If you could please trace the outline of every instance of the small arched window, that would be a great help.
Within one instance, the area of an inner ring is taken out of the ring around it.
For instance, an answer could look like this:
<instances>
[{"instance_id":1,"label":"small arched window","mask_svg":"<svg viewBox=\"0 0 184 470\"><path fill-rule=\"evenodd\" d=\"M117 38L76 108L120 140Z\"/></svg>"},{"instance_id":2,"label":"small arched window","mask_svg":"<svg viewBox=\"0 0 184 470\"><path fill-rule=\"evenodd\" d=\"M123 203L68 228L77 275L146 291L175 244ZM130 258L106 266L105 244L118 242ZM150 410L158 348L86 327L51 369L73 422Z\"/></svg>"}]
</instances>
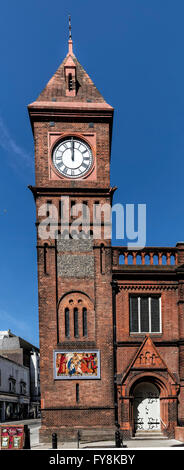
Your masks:
<instances>
[{"instance_id":1,"label":"small arched window","mask_svg":"<svg viewBox=\"0 0 184 470\"><path fill-rule=\"evenodd\" d=\"M85 306L83 309L83 336L86 337L87 335L87 310Z\"/></svg>"},{"instance_id":2,"label":"small arched window","mask_svg":"<svg viewBox=\"0 0 184 470\"><path fill-rule=\"evenodd\" d=\"M77 337L79 336L78 321L78 308L74 308L74 336Z\"/></svg>"},{"instance_id":3,"label":"small arched window","mask_svg":"<svg viewBox=\"0 0 184 470\"><path fill-rule=\"evenodd\" d=\"M69 308L65 308L65 337L69 337L70 335L70 331L69 316Z\"/></svg>"}]
</instances>

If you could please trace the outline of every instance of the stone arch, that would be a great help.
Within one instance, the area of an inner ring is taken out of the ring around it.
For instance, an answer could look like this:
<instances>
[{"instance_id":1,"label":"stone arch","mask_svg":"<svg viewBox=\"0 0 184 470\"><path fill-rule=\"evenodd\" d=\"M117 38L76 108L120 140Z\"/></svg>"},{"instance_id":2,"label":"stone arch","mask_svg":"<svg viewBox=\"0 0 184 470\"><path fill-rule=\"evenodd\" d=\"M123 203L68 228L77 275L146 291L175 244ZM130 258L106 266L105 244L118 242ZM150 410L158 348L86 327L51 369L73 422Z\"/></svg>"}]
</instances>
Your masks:
<instances>
[{"instance_id":1,"label":"stone arch","mask_svg":"<svg viewBox=\"0 0 184 470\"><path fill-rule=\"evenodd\" d=\"M145 381L150 382L156 385L156 386L159 390L160 396L170 395L171 391L171 388L169 383L168 380L163 377L164 376L160 377L161 376L154 372L148 372L150 371L145 372L145 370L141 375L140 373L138 378L137 376L132 378L127 385L127 392L128 392L130 396L132 396L134 388L140 383Z\"/></svg>"},{"instance_id":2,"label":"stone arch","mask_svg":"<svg viewBox=\"0 0 184 470\"><path fill-rule=\"evenodd\" d=\"M83 291L79 290L71 290L67 292L61 296L59 300L58 305L59 307L60 302L62 302L64 298L71 294L75 294L77 293L87 297L94 305L94 303L92 299L88 294Z\"/></svg>"},{"instance_id":3,"label":"stone arch","mask_svg":"<svg viewBox=\"0 0 184 470\"><path fill-rule=\"evenodd\" d=\"M58 303L58 314L59 336L59 343L63 342L70 341L94 340L95 330L95 318L94 303L87 293L79 290L71 290L63 295L60 299Z\"/></svg>"}]
</instances>

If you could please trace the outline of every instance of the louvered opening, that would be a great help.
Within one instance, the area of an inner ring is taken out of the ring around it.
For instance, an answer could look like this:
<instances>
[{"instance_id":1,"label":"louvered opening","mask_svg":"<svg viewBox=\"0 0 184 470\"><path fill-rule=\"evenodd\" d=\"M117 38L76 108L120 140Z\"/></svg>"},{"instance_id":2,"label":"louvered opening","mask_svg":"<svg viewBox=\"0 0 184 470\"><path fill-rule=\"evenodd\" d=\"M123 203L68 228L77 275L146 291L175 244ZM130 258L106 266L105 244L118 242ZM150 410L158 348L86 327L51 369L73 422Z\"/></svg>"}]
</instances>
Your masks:
<instances>
[{"instance_id":1,"label":"louvered opening","mask_svg":"<svg viewBox=\"0 0 184 470\"><path fill-rule=\"evenodd\" d=\"M73 83L72 76L71 72L68 76L68 87L69 91L72 91L73 89Z\"/></svg>"}]
</instances>

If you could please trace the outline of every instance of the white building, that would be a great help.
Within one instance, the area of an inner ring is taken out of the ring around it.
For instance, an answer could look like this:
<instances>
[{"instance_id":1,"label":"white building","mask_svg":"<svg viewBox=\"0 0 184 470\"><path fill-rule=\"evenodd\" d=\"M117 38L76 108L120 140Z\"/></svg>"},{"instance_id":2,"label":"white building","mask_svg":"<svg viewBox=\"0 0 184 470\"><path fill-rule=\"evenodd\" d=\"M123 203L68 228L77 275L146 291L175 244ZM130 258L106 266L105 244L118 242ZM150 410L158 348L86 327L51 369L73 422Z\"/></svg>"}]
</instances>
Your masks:
<instances>
[{"instance_id":1,"label":"white building","mask_svg":"<svg viewBox=\"0 0 184 470\"><path fill-rule=\"evenodd\" d=\"M12 364L16 364L23 367L27 370L28 368L29 380L29 396L30 394L29 403L29 416L34 418L38 417L40 413L40 356L39 349L28 342L22 338L13 334L10 330L5 331L0 331L0 355L5 358L9 360ZM25 405L24 407L24 417L27 412ZM2 372L0 376L4 376L4 372ZM1 417L1 410L0 413L0 421L2 420ZM11 414L16 415L13 410ZM22 383L22 391L24 387ZM12 382L12 389L13 387L13 380ZM13 408L11 405L11 411ZM17 391L19 393L17 388L16 392ZM18 408L21 410L21 407Z\"/></svg>"},{"instance_id":2,"label":"white building","mask_svg":"<svg viewBox=\"0 0 184 470\"><path fill-rule=\"evenodd\" d=\"M6 420L27 418L29 416L30 398L30 385L29 368L23 365L21 365L7 358L0 356L0 421L2 422Z\"/></svg>"}]
</instances>

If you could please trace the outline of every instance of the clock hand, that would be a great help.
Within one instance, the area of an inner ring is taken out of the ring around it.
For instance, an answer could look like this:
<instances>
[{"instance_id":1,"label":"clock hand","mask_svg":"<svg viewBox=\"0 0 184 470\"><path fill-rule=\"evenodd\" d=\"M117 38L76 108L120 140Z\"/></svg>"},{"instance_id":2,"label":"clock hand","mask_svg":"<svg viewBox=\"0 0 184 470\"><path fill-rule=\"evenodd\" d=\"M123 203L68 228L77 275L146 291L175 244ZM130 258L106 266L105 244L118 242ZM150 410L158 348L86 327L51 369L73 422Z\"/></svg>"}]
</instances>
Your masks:
<instances>
[{"instance_id":1,"label":"clock hand","mask_svg":"<svg viewBox=\"0 0 184 470\"><path fill-rule=\"evenodd\" d=\"M74 142L72 137L72 161L74 161Z\"/></svg>"}]
</instances>

